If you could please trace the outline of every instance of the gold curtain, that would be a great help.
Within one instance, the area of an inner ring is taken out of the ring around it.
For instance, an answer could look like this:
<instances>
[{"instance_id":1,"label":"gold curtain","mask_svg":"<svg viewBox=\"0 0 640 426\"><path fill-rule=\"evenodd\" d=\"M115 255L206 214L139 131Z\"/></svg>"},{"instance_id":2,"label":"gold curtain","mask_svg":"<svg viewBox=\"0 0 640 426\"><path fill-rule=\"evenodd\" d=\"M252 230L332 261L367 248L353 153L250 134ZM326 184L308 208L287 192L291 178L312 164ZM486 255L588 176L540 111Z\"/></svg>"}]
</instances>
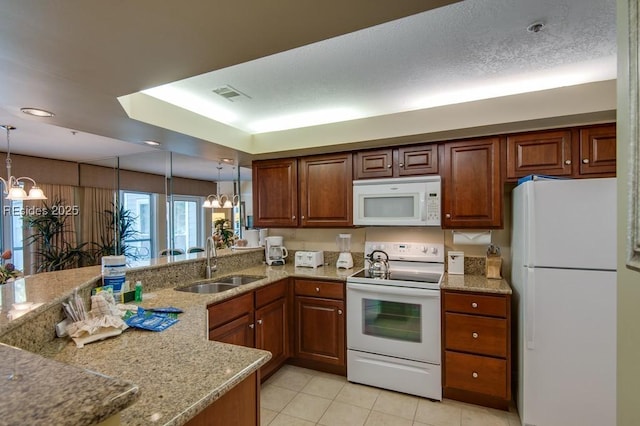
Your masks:
<instances>
[{"instance_id":1,"label":"gold curtain","mask_svg":"<svg viewBox=\"0 0 640 426\"><path fill-rule=\"evenodd\" d=\"M105 210L113 211L115 201L114 198L114 190L110 189L86 187L81 189L83 190L82 202L80 211L81 223L82 224L81 233L83 241L89 241L99 243L105 238L113 238L113 235L108 235L109 225L109 216L104 214Z\"/></svg>"},{"instance_id":2,"label":"gold curtain","mask_svg":"<svg viewBox=\"0 0 640 426\"><path fill-rule=\"evenodd\" d=\"M80 222L78 200L78 187L66 185L40 184L41 188L47 197L47 200L25 201L24 203L26 216L39 216L43 215L41 208L47 206L51 207L59 201L59 205L56 206L56 210L52 212L55 215L60 215L65 217L63 231L54 237L51 245L59 249L63 249L65 244L75 247L78 245L78 237ZM42 262L42 258L36 253L42 250L41 244L35 242L27 246L26 242L35 235L35 229L28 227L26 220L24 223L23 236L25 242L24 251L24 274L26 275L35 273Z\"/></svg>"}]
</instances>

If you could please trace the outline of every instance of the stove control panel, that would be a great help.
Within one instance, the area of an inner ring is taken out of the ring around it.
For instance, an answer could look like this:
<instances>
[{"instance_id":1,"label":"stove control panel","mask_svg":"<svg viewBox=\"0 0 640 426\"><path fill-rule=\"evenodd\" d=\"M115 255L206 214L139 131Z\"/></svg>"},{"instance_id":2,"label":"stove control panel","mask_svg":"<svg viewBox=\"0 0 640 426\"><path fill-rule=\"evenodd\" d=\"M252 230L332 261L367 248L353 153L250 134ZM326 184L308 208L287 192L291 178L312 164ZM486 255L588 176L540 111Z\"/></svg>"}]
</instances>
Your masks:
<instances>
[{"instance_id":1,"label":"stove control panel","mask_svg":"<svg viewBox=\"0 0 640 426\"><path fill-rule=\"evenodd\" d=\"M420 262L439 262L444 263L444 243L414 243L392 242L375 242L367 241L365 244L364 255L366 259L372 251L377 250L384 251L389 256L389 260L415 261Z\"/></svg>"}]
</instances>

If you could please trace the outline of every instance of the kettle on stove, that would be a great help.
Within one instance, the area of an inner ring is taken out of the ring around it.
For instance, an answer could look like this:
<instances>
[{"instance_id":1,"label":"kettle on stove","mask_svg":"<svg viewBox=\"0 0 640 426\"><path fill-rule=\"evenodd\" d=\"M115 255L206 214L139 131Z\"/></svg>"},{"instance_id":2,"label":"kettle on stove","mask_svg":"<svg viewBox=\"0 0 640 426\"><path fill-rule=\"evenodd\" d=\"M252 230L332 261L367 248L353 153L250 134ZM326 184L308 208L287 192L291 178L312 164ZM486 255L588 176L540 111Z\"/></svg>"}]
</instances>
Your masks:
<instances>
[{"instance_id":1,"label":"kettle on stove","mask_svg":"<svg viewBox=\"0 0 640 426\"><path fill-rule=\"evenodd\" d=\"M389 262L388 264L389 257L387 253L381 250L374 250L368 255L369 265L368 272L371 277L376 278L380 278L384 279L388 278L389 274ZM374 254L379 253L377 257L374 258ZM381 256L384 255L384 258Z\"/></svg>"}]
</instances>

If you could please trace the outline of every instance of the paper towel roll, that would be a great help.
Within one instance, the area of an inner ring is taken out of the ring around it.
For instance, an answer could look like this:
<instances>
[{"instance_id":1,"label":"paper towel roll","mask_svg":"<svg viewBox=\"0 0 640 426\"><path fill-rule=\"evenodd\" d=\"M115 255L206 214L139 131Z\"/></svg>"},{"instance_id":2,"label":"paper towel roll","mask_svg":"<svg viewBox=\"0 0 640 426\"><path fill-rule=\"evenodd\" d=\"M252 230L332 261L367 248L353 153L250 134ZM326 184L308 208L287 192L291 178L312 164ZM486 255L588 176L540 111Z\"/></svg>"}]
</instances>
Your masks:
<instances>
[{"instance_id":1,"label":"paper towel roll","mask_svg":"<svg viewBox=\"0 0 640 426\"><path fill-rule=\"evenodd\" d=\"M491 231L465 232L453 231L453 245L481 245L486 246L491 244Z\"/></svg>"}]
</instances>

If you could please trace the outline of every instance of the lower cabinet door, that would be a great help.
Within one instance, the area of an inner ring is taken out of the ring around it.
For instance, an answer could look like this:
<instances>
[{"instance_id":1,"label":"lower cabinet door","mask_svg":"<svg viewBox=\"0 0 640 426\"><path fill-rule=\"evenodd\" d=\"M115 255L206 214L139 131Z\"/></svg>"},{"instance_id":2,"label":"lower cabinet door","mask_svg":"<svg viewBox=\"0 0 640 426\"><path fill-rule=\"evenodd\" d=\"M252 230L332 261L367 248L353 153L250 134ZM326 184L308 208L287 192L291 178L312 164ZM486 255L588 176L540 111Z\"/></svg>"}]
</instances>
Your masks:
<instances>
[{"instance_id":1,"label":"lower cabinet door","mask_svg":"<svg viewBox=\"0 0 640 426\"><path fill-rule=\"evenodd\" d=\"M445 371L445 388L448 387L470 391L498 397L502 398L506 398L507 392L507 381L506 360L447 351L446 350L445 355L446 368Z\"/></svg>"},{"instance_id":2,"label":"lower cabinet door","mask_svg":"<svg viewBox=\"0 0 640 426\"><path fill-rule=\"evenodd\" d=\"M213 340L232 344L250 347L254 347L254 328L253 313L248 313L240 317L217 327L209 331L209 340Z\"/></svg>"},{"instance_id":3,"label":"lower cabinet door","mask_svg":"<svg viewBox=\"0 0 640 426\"><path fill-rule=\"evenodd\" d=\"M261 308L257 309L255 313L256 333L256 348L266 350L271 352L272 356L271 360L261 368L261 377L267 377L273 370L278 368L289 356L289 337L287 316L288 314L286 298L282 298L272 302Z\"/></svg>"},{"instance_id":4,"label":"lower cabinet door","mask_svg":"<svg viewBox=\"0 0 640 426\"><path fill-rule=\"evenodd\" d=\"M295 307L296 321L295 350L294 357L312 360L328 364L346 366L345 328L344 301L300 296L295 297Z\"/></svg>"}]
</instances>

